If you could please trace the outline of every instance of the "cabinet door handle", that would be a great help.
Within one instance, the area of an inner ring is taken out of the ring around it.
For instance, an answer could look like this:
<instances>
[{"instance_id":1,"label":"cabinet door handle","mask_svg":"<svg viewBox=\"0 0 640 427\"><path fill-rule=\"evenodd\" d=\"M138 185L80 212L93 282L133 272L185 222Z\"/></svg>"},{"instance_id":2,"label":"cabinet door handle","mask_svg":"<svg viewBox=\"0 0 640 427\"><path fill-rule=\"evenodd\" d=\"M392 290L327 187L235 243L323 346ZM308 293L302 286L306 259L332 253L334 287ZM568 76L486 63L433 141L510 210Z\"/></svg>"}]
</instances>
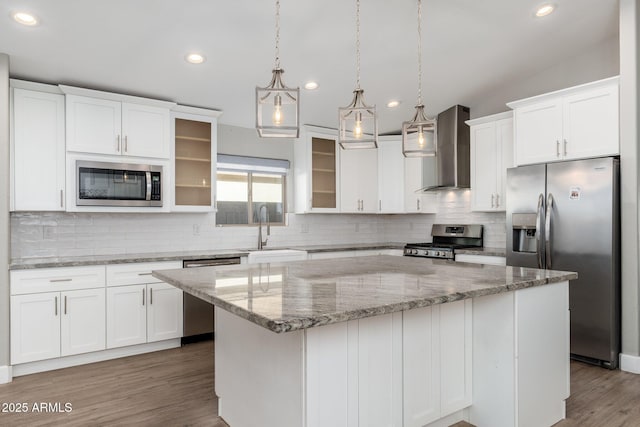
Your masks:
<instances>
[{"instance_id":1,"label":"cabinet door handle","mask_svg":"<svg viewBox=\"0 0 640 427\"><path fill-rule=\"evenodd\" d=\"M120 135L117 135L117 139L116 137L117 143L116 152L119 153L120 151Z\"/></svg>"},{"instance_id":2,"label":"cabinet door handle","mask_svg":"<svg viewBox=\"0 0 640 427\"><path fill-rule=\"evenodd\" d=\"M138 276L147 276L152 275L152 272L148 272L144 273L138 273Z\"/></svg>"},{"instance_id":3,"label":"cabinet door handle","mask_svg":"<svg viewBox=\"0 0 640 427\"><path fill-rule=\"evenodd\" d=\"M568 155L567 154L567 140L565 139L563 140L564 144L564 156Z\"/></svg>"},{"instance_id":4,"label":"cabinet door handle","mask_svg":"<svg viewBox=\"0 0 640 427\"><path fill-rule=\"evenodd\" d=\"M419 211L421 209L420 206L420 199L418 199L420 198L416 199L417 203L417 210Z\"/></svg>"},{"instance_id":5,"label":"cabinet door handle","mask_svg":"<svg viewBox=\"0 0 640 427\"><path fill-rule=\"evenodd\" d=\"M56 295L54 303L55 316L59 315L58 314L58 298Z\"/></svg>"},{"instance_id":6,"label":"cabinet door handle","mask_svg":"<svg viewBox=\"0 0 640 427\"><path fill-rule=\"evenodd\" d=\"M491 208L494 208L495 207L494 200L495 196L492 192L491 197Z\"/></svg>"},{"instance_id":7,"label":"cabinet door handle","mask_svg":"<svg viewBox=\"0 0 640 427\"><path fill-rule=\"evenodd\" d=\"M153 288L150 288L150 305L154 304L153 303Z\"/></svg>"},{"instance_id":8,"label":"cabinet door handle","mask_svg":"<svg viewBox=\"0 0 640 427\"><path fill-rule=\"evenodd\" d=\"M142 289L142 304L144 307L145 303L145 289Z\"/></svg>"},{"instance_id":9,"label":"cabinet door handle","mask_svg":"<svg viewBox=\"0 0 640 427\"><path fill-rule=\"evenodd\" d=\"M60 192L60 207L63 208L64 206L63 202L64 196L62 195L64 195L63 191L65 191L61 189Z\"/></svg>"},{"instance_id":10,"label":"cabinet door handle","mask_svg":"<svg viewBox=\"0 0 640 427\"><path fill-rule=\"evenodd\" d=\"M65 294L64 301L64 313L66 316L67 312L67 297Z\"/></svg>"},{"instance_id":11,"label":"cabinet door handle","mask_svg":"<svg viewBox=\"0 0 640 427\"><path fill-rule=\"evenodd\" d=\"M556 153L557 157L560 157L560 144L559 140L556 140Z\"/></svg>"},{"instance_id":12,"label":"cabinet door handle","mask_svg":"<svg viewBox=\"0 0 640 427\"><path fill-rule=\"evenodd\" d=\"M125 136L124 139L124 148L125 154L128 150L128 136Z\"/></svg>"},{"instance_id":13,"label":"cabinet door handle","mask_svg":"<svg viewBox=\"0 0 640 427\"><path fill-rule=\"evenodd\" d=\"M381 200L379 200L379 211L383 210L381 208Z\"/></svg>"},{"instance_id":14,"label":"cabinet door handle","mask_svg":"<svg viewBox=\"0 0 640 427\"><path fill-rule=\"evenodd\" d=\"M66 278L62 279L50 279L49 281L50 283L65 282L70 282L74 279L70 278Z\"/></svg>"},{"instance_id":15,"label":"cabinet door handle","mask_svg":"<svg viewBox=\"0 0 640 427\"><path fill-rule=\"evenodd\" d=\"M217 194L214 194L214 199L213 197L214 203L213 202L214 209L218 210L217 209Z\"/></svg>"},{"instance_id":16,"label":"cabinet door handle","mask_svg":"<svg viewBox=\"0 0 640 427\"><path fill-rule=\"evenodd\" d=\"M496 206L495 206L496 208L500 207L500 195L498 194L496 194Z\"/></svg>"}]
</instances>

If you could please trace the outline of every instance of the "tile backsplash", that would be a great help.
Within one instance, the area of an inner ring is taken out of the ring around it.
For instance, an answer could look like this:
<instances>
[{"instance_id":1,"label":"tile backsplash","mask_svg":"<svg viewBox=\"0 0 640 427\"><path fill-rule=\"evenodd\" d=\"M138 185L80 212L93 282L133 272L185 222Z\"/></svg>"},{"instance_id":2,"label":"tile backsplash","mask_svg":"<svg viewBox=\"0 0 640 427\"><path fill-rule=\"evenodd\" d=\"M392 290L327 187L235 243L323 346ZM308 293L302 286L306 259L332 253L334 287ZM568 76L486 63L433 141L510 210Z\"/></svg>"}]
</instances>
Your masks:
<instances>
[{"instance_id":1,"label":"tile backsplash","mask_svg":"<svg viewBox=\"0 0 640 427\"><path fill-rule=\"evenodd\" d=\"M149 214L33 212L11 213L11 258L100 255L195 250L228 249L245 249L257 247L257 228L237 226L223 227L215 226L215 214L187 213ZM272 227L267 247L355 243L400 242L431 241L430 232L432 223L476 223L485 225L485 247L505 247L505 213L470 213L470 190L438 193L438 214L386 215L353 215L331 214L288 215L287 226Z\"/></svg>"}]
</instances>

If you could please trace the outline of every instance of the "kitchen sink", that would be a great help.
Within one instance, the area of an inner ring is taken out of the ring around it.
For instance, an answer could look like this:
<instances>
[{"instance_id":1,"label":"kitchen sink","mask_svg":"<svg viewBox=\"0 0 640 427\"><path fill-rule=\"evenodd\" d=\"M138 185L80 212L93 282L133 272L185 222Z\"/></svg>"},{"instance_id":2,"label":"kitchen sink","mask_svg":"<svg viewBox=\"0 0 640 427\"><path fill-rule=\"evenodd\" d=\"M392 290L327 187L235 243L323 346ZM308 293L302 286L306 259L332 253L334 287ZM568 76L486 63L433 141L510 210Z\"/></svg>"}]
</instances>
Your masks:
<instances>
[{"instance_id":1,"label":"kitchen sink","mask_svg":"<svg viewBox=\"0 0 640 427\"><path fill-rule=\"evenodd\" d=\"M303 260L307 260L307 252L303 250L281 249L264 249L260 250L250 251L248 255L248 263L259 263L282 262Z\"/></svg>"}]
</instances>

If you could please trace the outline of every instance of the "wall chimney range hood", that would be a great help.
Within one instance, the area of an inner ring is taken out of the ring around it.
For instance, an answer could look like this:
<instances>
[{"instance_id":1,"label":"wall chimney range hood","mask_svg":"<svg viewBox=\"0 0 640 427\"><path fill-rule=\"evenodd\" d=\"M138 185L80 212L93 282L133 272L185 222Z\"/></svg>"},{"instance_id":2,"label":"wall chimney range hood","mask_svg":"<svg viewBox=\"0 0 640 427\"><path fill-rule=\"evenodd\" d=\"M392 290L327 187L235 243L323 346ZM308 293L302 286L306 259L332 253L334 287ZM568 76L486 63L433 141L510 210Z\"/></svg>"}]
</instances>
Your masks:
<instances>
[{"instance_id":1,"label":"wall chimney range hood","mask_svg":"<svg viewBox=\"0 0 640 427\"><path fill-rule=\"evenodd\" d=\"M456 105L438 114L437 119L437 152L435 160L435 182L424 182L421 191L431 191L466 188L470 188L470 127L464 122L470 119L470 109L460 105ZM425 159L425 167L433 167L433 163Z\"/></svg>"}]
</instances>

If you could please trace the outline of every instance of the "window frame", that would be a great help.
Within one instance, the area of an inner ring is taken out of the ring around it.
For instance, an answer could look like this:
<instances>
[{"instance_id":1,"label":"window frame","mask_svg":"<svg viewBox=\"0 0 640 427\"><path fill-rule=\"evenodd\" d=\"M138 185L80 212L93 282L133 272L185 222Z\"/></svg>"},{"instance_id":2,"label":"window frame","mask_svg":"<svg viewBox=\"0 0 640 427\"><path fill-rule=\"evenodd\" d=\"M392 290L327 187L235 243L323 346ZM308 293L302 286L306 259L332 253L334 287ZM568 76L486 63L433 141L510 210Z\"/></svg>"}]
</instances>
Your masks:
<instances>
[{"instance_id":1,"label":"window frame","mask_svg":"<svg viewBox=\"0 0 640 427\"><path fill-rule=\"evenodd\" d=\"M216 225L222 227L259 227L259 222L253 222L254 215L253 202L253 192L252 188L253 180L253 174L270 175L282 177L282 183L281 187L282 191L282 202L283 210L281 222L276 222L270 221L269 226L286 226L287 202L287 172L281 172L254 170L242 170L222 167L217 169L216 174L216 186L222 181L224 181L219 179L218 174L226 172L243 173L247 174L247 212L248 224L227 224L219 223L217 217L218 211L216 211ZM220 203L224 201L218 199L216 203Z\"/></svg>"}]
</instances>

